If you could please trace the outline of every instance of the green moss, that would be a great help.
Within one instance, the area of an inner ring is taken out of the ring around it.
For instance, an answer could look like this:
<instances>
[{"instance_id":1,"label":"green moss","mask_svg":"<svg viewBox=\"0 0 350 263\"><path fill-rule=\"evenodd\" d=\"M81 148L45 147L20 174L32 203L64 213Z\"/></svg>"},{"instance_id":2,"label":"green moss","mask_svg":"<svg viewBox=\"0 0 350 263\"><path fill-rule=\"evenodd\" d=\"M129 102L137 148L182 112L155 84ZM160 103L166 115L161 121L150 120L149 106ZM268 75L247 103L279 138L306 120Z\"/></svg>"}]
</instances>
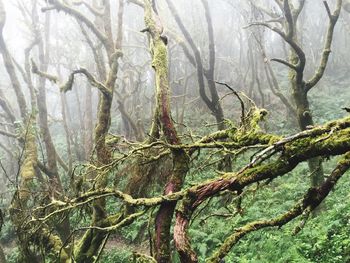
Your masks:
<instances>
[{"instance_id":1,"label":"green moss","mask_svg":"<svg viewBox=\"0 0 350 263\"><path fill-rule=\"evenodd\" d=\"M116 144L120 141L121 137L119 136L108 134L106 137L106 142L105 140L106 145L111 145L111 146Z\"/></svg>"},{"instance_id":2,"label":"green moss","mask_svg":"<svg viewBox=\"0 0 350 263\"><path fill-rule=\"evenodd\" d=\"M271 145L282 139L282 137L276 135L268 134L264 133L261 129L259 125L260 122L263 121L267 114L267 111L264 109L259 109L255 107L250 110L248 115L243 122L239 128L235 127L231 123L231 127L227 130L230 139L237 142L242 145L247 145L264 144Z\"/></svg>"},{"instance_id":3,"label":"green moss","mask_svg":"<svg viewBox=\"0 0 350 263\"><path fill-rule=\"evenodd\" d=\"M163 42L160 38L160 37L156 39L154 44L153 45L153 53L154 53L153 57L152 66L156 69L160 76L165 77L169 76L168 75L168 69L167 50L166 46Z\"/></svg>"},{"instance_id":4,"label":"green moss","mask_svg":"<svg viewBox=\"0 0 350 263\"><path fill-rule=\"evenodd\" d=\"M22 131L26 134L23 135L23 141L25 141L24 158L20 173L21 183L21 187L19 191L20 202L25 205L28 200L30 196L31 182L35 179L36 175L37 157L37 148L36 141L34 123L35 125L35 115L32 114L28 121L27 127L27 131Z\"/></svg>"},{"instance_id":5,"label":"green moss","mask_svg":"<svg viewBox=\"0 0 350 263\"><path fill-rule=\"evenodd\" d=\"M58 258L60 263L70 263L71 261L70 257L63 246L63 244L60 238L56 235L44 228L42 231L42 241L45 246L45 249L55 254L56 258Z\"/></svg>"},{"instance_id":6,"label":"green moss","mask_svg":"<svg viewBox=\"0 0 350 263\"><path fill-rule=\"evenodd\" d=\"M60 91L65 93L66 92L72 90L73 85L74 81L74 74L71 74L69 77L68 81L61 86L60 87Z\"/></svg>"}]
</instances>

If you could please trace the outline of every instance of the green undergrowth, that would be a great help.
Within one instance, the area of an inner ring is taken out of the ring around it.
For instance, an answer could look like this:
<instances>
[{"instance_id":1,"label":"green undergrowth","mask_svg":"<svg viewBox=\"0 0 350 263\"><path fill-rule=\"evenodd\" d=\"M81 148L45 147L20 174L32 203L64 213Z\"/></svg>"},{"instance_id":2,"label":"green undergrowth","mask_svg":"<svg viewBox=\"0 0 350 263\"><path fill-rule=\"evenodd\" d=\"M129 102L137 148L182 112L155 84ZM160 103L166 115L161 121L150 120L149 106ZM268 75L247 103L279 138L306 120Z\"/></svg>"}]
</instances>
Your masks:
<instances>
[{"instance_id":1,"label":"green undergrowth","mask_svg":"<svg viewBox=\"0 0 350 263\"><path fill-rule=\"evenodd\" d=\"M330 195L323 206L319 215L308 220L303 228L297 235L293 234L296 227L300 225L302 219L298 218L280 229L274 228L267 228L247 235L234 247L226 258L226 262L267 262L320 262L324 263L333 262L337 263L349 262L350 239L348 235L350 228L350 205L347 201L350 195L348 194L350 173L346 173L336 188ZM213 199L208 207L203 209L201 215L196 217L191 227L190 234L194 246L200 257L201 262L213 252L234 229L252 221L263 219L270 219L287 211L302 197L309 185L307 165L303 164L287 175L277 179L266 186L256 185L248 189L248 194L243 197L241 206L243 210L242 215L236 214L238 201L228 195ZM329 172L335 160L325 163L326 172Z\"/></svg>"}]
</instances>

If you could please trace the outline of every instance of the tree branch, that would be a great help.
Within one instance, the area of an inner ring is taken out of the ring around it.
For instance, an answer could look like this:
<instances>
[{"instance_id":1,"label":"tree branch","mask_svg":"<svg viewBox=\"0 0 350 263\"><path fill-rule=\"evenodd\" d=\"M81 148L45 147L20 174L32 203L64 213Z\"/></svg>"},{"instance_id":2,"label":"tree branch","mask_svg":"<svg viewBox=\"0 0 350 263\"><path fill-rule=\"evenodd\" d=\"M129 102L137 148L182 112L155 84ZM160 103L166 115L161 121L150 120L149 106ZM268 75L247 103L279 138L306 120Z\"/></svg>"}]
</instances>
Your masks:
<instances>
[{"instance_id":1,"label":"tree branch","mask_svg":"<svg viewBox=\"0 0 350 263\"><path fill-rule=\"evenodd\" d=\"M103 16L104 13L101 11L93 7L85 1L81 1L83 0L79 1L74 1L72 4L77 6L84 5L90 12L96 16Z\"/></svg>"},{"instance_id":2,"label":"tree branch","mask_svg":"<svg viewBox=\"0 0 350 263\"><path fill-rule=\"evenodd\" d=\"M111 90L107 88L104 84L96 80L94 76L86 69L85 68L81 68L76 70L75 70L71 73L67 82L60 87L60 89L62 92L66 92L72 89L74 81L74 76L77 74L83 74L88 80L91 85L96 88L100 91L107 96L111 96L112 92Z\"/></svg>"},{"instance_id":3,"label":"tree branch","mask_svg":"<svg viewBox=\"0 0 350 263\"><path fill-rule=\"evenodd\" d=\"M241 118L242 124L244 123L245 115L245 106L243 101L240 95L239 95L237 91L236 91L231 87L227 84L225 83L215 81L215 83L226 86L237 98L239 100L241 107Z\"/></svg>"},{"instance_id":4,"label":"tree branch","mask_svg":"<svg viewBox=\"0 0 350 263\"><path fill-rule=\"evenodd\" d=\"M269 220L265 220L257 221L249 223L242 227L236 229L234 233L226 239L220 247L207 261L213 263L219 263L229 252L234 245L242 238L249 233L268 227L281 227L297 217L303 214L304 210L314 210L328 195L338 181L342 176L350 167L350 154L348 151L344 156L338 163L336 167L326 181L316 188L310 188L303 198L291 209L285 213L273 219Z\"/></svg>"},{"instance_id":5,"label":"tree branch","mask_svg":"<svg viewBox=\"0 0 350 263\"><path fill-rule=\"evenodd\" d=\"M291 39L293 37L294 33L294 23L292 14L289 3L289 0L284 0L283 3L283 7L284 13L287 23L288 28L286 35L287 38Z\"/></svg>"},{"instance_id":6,"label":"tree branch","mask_svg":"<svg viewBox=\"0 0 350 263\"><path fill-rule=\"evenodd\" d=\"M16 134L9 132L8 132L4 130L0 130L0 135L6 136L7 137L16 138L17 140L18 136Z\"/></svg>"},{"instance_id":7,"label":"tree branch","mask_svg":"<svg viewBox=\"0 0 350 263\"><path fill-rule=\"evenodd\" d=\"M197 78L199 86L199 92L202 99L208 107L213 113L216 111L216 107L210 99L206 93L205 89L204 76L205 71L204 69L202 60L200 52L191 35L183 23L181 19L175 6L171 0L166 0L166 2L177 24L193 52L196 63L197 74Z\"/></svg>"},{"instance_id":8,"label":"tree branch","mask_svg":"<svg viewBox=\"0 0 350 263\"><path fill-rule=\"evenodd\" d=\"M128 3L132 3L140 7L144 8L144 3L142 1L138 0L127 0Z\"/></svg>"},{"instance_id":9,"label":"tree branch","mask_svg":"<svg viewBox=\"0 0 350 263\"><path fill-rule=\"evenodd\" d=\"M267 9L260 5L256 3L257 2L253 0L249 0L250 4L251 4L257 9L264 13L273 19L273 20L281 18L280 17L280 15L272 11ZM281 22L280 20L279 22Z\"/></svg>"},{"instance_id":10,"label":"tree branch","mask_svg":"<svg viewBox=\"0 0 350 263\"><path fill-rule=\"evenodd\" d=\"M36 64L32 58L31 61L32 67L31 69L32 73L36 74L41 77L47 79L52 82L55 83L59 82L58 81L58 77L45 72L39 70L38 66Z\"/></svg>"},{"instance_id":11,"label":"tree branch","mask_svg":"<svg viewBox=\"0 0 350 263\"><path fill-rule=\"evenodd\" d=\"M282 37L293 49L296 53L299 59L298 64L294 67L296 67L298 72L303 72L304 68L305 68L306 60L305 54L301 47L295 41L284 32L280 29L267 23L261 22L254 22L250 24L244 27L244 28L248 28L252 26L263 26L273 31Z\"/></svg>"},{"instance_id":12,"label":"tree branch","mask_svg":"<svg viewBox=\"0 0 350 263\"><path fill-rule=\"evenodd\" d=\"M277 62L282 64L296 71L298 70L296 66L292 64L285 60L276 58L272 58L271 61Z\"/></svg>"},{"instance_id":13,"label":"tree branch","mask_svg":"<svg viewBox=\"0 0 350 263\"><path fill-rule=\"evenodd\" d=\"M332 13L331 12L327 1L323 1L323 3L326 9L327 14L330 20L332 19Z\"/></svg>"},{"instance_id":14,"label":"tree branch","mask_svg":"<svg viewBox=\"0 0 350 263\"><path fill-rule=\"evenodd\" d=\"M4 64L5 64L5 68L10 79L11 83L16 95L18 105L22 119L26 119L25 118L27 114L27 107L25 97L23 91L22 91L20 83L16 73L14 64L12 60L12 57L8 49L3 36L3 29L5 25L6 19L6 13L2 0L0 0L0 52L3 58Z\"/></svg>"},{"instance_id":15,"label":"tree branch","mask_svg":"<svg viewBox=\"0 0 350 263\"><path fill-rule=\"evenodd\" d=\"M80 12L64 3L63 3L59 0L48 0L49 3L53 5L53 7L59 11L61 10L74 17L86 25L96 36L99 39L106 49L109 52L113 50L113 47L110 46L107 38L89 19ZM46 11L48 9L42 9L42 11Z\"/></svg>"},{"instance_id":16,"label":"tree branch","mask_svg":"<svg viewBox=\"0 0 350 263\"><path fill-rule=\"evenodd\" d=\"M326 1L324 1L325 6L329 17L329 23L324 46L320 62L320 64L317 69L314 75L311 79L307 81L305 85L305 89L308 91L312 88L320 81L323 76L326 69L331 51L332 42L333 42L334 29L339 17L342 5L342 0L337 0L336 8L332 15L330 12L330 10L328 5Z\"/></svg>"}]
</instances>

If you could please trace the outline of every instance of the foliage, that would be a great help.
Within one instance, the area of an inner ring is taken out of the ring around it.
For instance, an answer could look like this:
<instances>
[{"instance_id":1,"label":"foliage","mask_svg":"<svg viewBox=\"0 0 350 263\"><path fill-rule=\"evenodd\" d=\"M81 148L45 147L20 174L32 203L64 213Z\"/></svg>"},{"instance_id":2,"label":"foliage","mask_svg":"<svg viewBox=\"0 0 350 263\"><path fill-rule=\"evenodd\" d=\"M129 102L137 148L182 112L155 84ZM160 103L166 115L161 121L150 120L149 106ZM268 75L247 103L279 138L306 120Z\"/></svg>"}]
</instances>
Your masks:
<instances>
[{"instance_id":1,"label":"foliage","mask_svg":"<svg viewBox=\"0 0 350 263\"><path fill-rule=\"evenodd\" d=\"M24 262L37 261L55 262L70 263L73 255L76 262L93 263L98 255L101 262L131 262L133 257L139 256L144 260L163 262L179 262L202 262L210 256L218 262L223 258L228 262L350 262L350 217L348 200L349 174L343 175L350 168L349 140L350 118L343 118L341 107L346 106L349 91L343 92L344 98L335 98L332 94L341 92L347 86L338 75L328 77L326 81L337 83L337 88L330 90L325 83L319 83L318 91L309 91L323 77L331 47L333 32L341 7L341 1L337 0L336 11L332 14L328 5L324 0L330 21L325 47L321 54L321 65L306 63L302 42L310 40L296 41L301 28L294 26L305 2L296 7L286 0L280 7L283 31L266 23L252 23L270 29L281 36L298 56L298 62L291 56L288 61L277 59L290 69L276 69L276 80L272 68L268 73L269 56L279 52L264 53L265 40L259 30L250 31L258 44L240 34L240 66L246 73L237 79L237 86L243 86L251 82L246 92L251 98L225 84L234 93L226 94L217 91L214 79L227 74L215 67L217 52L208 0L202 0L208 29L209 50L208 57L194 41L169 0L169 8L192 50L192 54L184 42L172 44L165 34L161 11L153 0L128 0L144 8L144 17L150 54L141 54L137 48L134 54L127 54L130 37L123 43L123 28L124 0L118 0L118 14L112 14L111 1L101 1L103 12L84 2L70 4L60 0L48 0L42 11L56 11L64 13L78 21L83 35L93 54L96 64L74 70L71 65L77 62L61 60L60 48L53 48L54 37L50 35L50 16L46 16L45 28L31 32L38 40L26 52L26 58L39 55L40 64L47 64L45 70L57 70L58 74L71 72L63 92L74 90L76 98L72 99L68 94L60 94L62 123L48 121L58 113L46 107L51 98L45 99L45 78L58 83L59 78L41 71L32 60L32 76L28 62L23 69L10 54L2 34L6 13L0 0L0 51L17 100L20 117L10 112L5 95L0 94L0 105L4 112L1 134L10 138L2 147L1 154L8 153L6 168L11 168L16 186L9 202L11 219L5 217L1 238L10 262L20 262L19 249ZM173 78L189 71L181 62L183 73L176 69L183 57L175 58L171 48L181 48L197 72L200 98L186 87L170 97L171 84L183 85ZM90 112L83 115L80 103L81 91L75 91L84 83L74 77L81 73L87 81L85 110ZM33 0L30 26L40 24L37 2ZM144 99L139 94L144 77L147 88L155 87L154 93ZM23 92L25 84L30 89L31 104L26 105ZM12 148L22 150L15 165L7 165L13 162ZM176 102L177 123L173 118L175 98L183 98L182 107ZM321 175L320 185L309 183L315 172ZM265 21L256 15L254 1L250 1L251 14L258 21ZM73 121L72 103L76 103L79 121ZM141 118L141 105L147 100L150 107ZM270 77L280 84L266 86L263 82ZM57 62L48 56L51 43ZM247 50L251 61L244 62L241 57ZM148 62L140 68L133 62L141 62L143 57ZM86 96L92 87L97 88L98 94ZM323 182L322 162L329 177ZM329 156L343 155L341 162ZM84 59L93 62L91 55L84 54ZM134 69L139 76L137 82L132 76ZM18 80L17 73L21 73L24 83ZM87 10L80 12L80 5L85 5ZM39 52L30 52L38 44ZM60 65L66 65L70 65L61 72ZM313 211L327 197L319 210ZM116 15L118 19L117 26L112 21ZM222 247L223 252L213 253ZM93 103L98 107L93 113ZM317 75L312 72L315 65ZM341 182L333 189L342 176Z\"/></svg>"},{"instance_id":2,"label":"foliage","mask_svg":"<svg viewBox=\"0 0 350 263\"><path fill-rule=\"evenodd\" d=\"M103 253L101 257L100 262L109 263L124 263L133 262L131 261L132 257L132 253L126 248L119 248L115 250L108 250Z\"/></svg>"},{"instance_id":3,"label":"foliage","mask_svg":"<svg viewBox=\"0 0 350 263\"><path fill-rule=\"evenodd\" d=\"M17 263L19 262L20 254L19 250L16 246L16 248L11 249L11 253L8 253L8 255L6 259L7 261L7 263Z\"/></svg>"}]
</instances>

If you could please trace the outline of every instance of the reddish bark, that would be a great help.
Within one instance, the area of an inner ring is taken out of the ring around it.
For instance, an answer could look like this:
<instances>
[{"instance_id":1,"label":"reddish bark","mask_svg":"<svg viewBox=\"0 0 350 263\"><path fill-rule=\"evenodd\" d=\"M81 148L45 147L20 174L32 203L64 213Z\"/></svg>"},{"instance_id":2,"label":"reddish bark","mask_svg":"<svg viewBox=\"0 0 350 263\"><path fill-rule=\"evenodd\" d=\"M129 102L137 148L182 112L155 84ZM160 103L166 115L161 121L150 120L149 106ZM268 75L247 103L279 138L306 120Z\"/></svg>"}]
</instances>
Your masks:
<instances>
[{"instance_id":1,"label":"reddish bark","mask_svg":"<svg viewBox=\"0 0 350 263\"><path fill-rule=\"evenodd\" d=\"M189 220L183 216L183 214L177 211L176 216L176 222L174 228L174 239L176 247L180 257L181 262L195 263L199 261L196 254L191 248L189 240L187 236L187 229L189 225Z\"/></svg>"}]
</instances>

